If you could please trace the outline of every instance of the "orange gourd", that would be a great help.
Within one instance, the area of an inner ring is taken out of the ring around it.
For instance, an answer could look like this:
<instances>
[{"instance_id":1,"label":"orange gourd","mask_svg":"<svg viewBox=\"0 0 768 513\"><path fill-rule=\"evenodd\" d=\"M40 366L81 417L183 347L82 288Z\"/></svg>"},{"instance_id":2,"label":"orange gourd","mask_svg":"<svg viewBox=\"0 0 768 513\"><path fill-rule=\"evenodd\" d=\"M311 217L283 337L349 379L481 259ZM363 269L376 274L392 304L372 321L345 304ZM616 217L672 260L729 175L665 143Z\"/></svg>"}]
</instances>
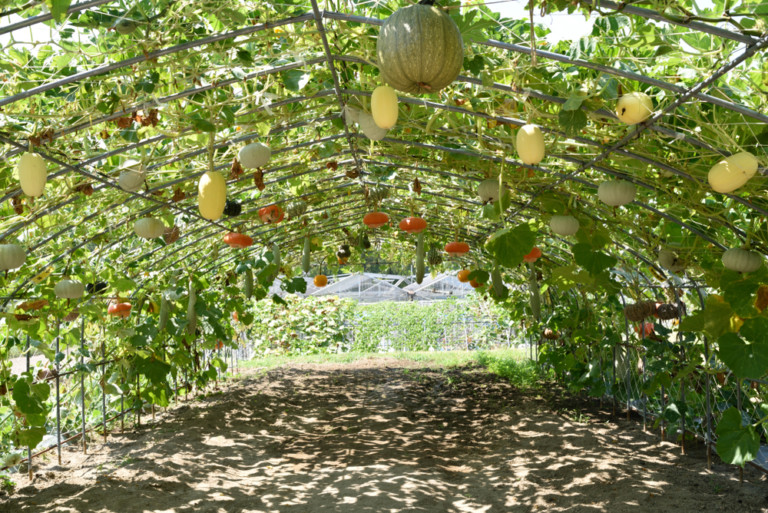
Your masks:
<instances>
[{"instance_id":1,"label":"orange gourd","mask_svg":"<svg viewBox=\"0 0 768 513\"><path fill-rule=\"evenodd\" d=\"M363 219L364 224L365 224L371 228L377 228L383 226L389 222L389 217L386 213L378 212L372 212L365 215Z\"/></svg>"},{"instance_id":2,"label":"orange gourd","mask_svg":"<svg viewBox=\"0 0 768 513\"><path fill-rule=\"evenodd\" d=\"M459 256L468 253L470 249L469 245L467 243L454 241L455 242L450 242L445 245L444 249L449 255L454 256Z\"/></svg>"}]
</instances>

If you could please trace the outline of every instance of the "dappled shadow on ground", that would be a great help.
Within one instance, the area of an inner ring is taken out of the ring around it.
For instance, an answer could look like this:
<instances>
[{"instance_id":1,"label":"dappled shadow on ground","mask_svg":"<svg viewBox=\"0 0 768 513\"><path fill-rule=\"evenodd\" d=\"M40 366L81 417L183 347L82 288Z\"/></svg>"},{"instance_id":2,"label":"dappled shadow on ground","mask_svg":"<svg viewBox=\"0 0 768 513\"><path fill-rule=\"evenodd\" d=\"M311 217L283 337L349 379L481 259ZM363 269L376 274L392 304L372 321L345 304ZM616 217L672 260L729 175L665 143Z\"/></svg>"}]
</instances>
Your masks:
<instances>
[{"instance_id":1,"label":"dappled shadow on ground","mask_svg":"<svg viewBox=\"0 0 768 513\"><path fill-rule=\"evenodd\" d=\"M47 474L0 503L0 511L27 512L288 512L498 512L505 511L622 512L765 511L767 490L763 481L739 485L732 468L706 474L703 452L683 458L672 444L660 444L655 436L643 433L636 422L624 421L561 397L556 390L522 391L479 369L466 368L447 371L415 368L414 364L386 360L346 365L308 365L279 369L262 377L245 380L219 394L177 408L152 427L114 439L110 448L77 463L78 468L62 474Z\"/></svg>"}]
</instances>

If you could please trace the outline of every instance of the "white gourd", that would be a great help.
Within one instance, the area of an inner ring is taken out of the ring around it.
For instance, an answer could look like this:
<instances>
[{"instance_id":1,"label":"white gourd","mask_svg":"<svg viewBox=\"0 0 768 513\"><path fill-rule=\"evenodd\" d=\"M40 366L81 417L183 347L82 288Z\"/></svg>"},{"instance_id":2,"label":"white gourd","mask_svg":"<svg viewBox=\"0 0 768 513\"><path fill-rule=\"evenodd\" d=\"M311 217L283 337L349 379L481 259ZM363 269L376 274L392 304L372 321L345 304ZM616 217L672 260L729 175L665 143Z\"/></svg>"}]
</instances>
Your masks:
<instances>
[{"instance_id":1,"label":"white gourd","mask_svg":"<svg viewBox=\"0 0 768 513\"><path fill-rule=\"evenodd\" d=\"M725 251L722 257L722 264L728 269L743 273L753 272L759 269L763 263L763 257L760 253L740 248L732 248Z\"/></svg>"},{"instance_id":2,"label":"white gourd","mask_svg":"<svg viewBox=\"0 0 768 513\"><path fill-rule=\"evenodd\" d=\"M165 225L159 219L148 217L146 218L141 218L136 220L134 224L134 232L140 237L147 239L152 239L161 237L164 233L165 229Z\"/></svg>"},{"instance_id":3,"label":"white gourd","mask_svg":"<svg viewBox=\"0 0 768 513\"><path fill-rule=\"evenodd\" d=\"M630 203L634 200L636 193L636 189L635 185L629 182L621 180L610 181L602 182L598 188L598 196L601 201L609 206L616 207Z\"/></svg>"},{"instance_id":4,"label":"white gourd","mask_svg":"<svg viewBox=\"0 0 768 513\"><path fill-rule=\"evenodd\" d=\"M140 190L144 184L145 178L145 172L140 162L133 160L128 160L122 165L118 182L122 189L128 192L136 192Z\"/></svg>"},{"instance_id":5,"label":"white gourd","mask_svg":"<svg viewBox=\"0 0 768 513\"><path fill-rule=\"evenodd\" d=\"M271 150L267 145L257 142L246 145L238 151L238 160L243 168L248 169L260 168L267 164L271 157Z\"/></svg>"},{"instance_id":6,"label":"white gourd","mask_svg":"<svg viewBox=\"0 0 768 513\"><path fill-rule=\"evenodd\" d=\"M24 263L26 258L26 250L17 244L0 244L0 269L5 271L21 267Z\"/></svg>"},{"instance_id":7,"label":"white gourd","mask_svg":"<svg viewBox=\"0 0 768 513\"><path fill-rule=\"evenodd\" d=\"M478 187L478 195L481 199L483 203L494 203L499 200L500 194L499 196L500 191L498 179L486 179L481 182ZM506 197L506 187L503 190Z\"/></svg>"},{"instance_id":8,"label":"white gourd","mask_svg":"<svg viewBox=\"0 0 768 513\"><path fill-rule=\"evenodd\" d=\"M47 167L43 158L38 153L25 153L20 158L17 165L17 169L20 185L22 190L27 196L34 197L38 197L43 194L47 179Z\"/></svg>"},{"instance_id":9,"label":"white gourd","mask_svg":"<svg viewBox=\"0 0 768 513\"><path fill-rule=\"evenodd\" d=\"M674 273L678 273L684 270L685 266L683 262L679 259L676 253L670 250L666 249L660 249L658 256L658 261L661 266L666 269Z\"/></svg>"},{"instance_id":10,"label":"white gourd","mask_svg":"<svg viewBox=\"0 0 768 513\"><path fill-rule=\"evenodd\" d=\"M76 299L82 297L85 291L83 283L76 280L63 280L54 285L54 293L58 298L71 299Z\"/></svg>"},{"instance_id":11,"label":"white gourd","mask_svg":"<svg viewBox=\"0 0 768 513\"><path fill-rule=\"evenodd\" d=\"M560 216L562 215L556 215L551 218L550 227L553 232L560 235L567 236L573 235L579 230L579 222L575 217L568 215Z\"/></svg>"}]
</instances>

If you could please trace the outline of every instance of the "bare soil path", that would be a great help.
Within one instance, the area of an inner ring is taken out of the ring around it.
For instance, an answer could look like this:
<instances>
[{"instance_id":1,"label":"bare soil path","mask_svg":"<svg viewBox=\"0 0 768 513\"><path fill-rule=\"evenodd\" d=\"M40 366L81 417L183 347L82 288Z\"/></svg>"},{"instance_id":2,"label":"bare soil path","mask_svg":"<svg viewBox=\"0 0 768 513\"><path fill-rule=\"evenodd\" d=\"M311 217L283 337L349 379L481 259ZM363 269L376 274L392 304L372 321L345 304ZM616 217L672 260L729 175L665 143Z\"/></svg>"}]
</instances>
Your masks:
<instances>
[{"instance_id":1,"label":"bare soil path","mask_svg":"<svg viewBox=\"0 0 768 513\"><path fill-rule=\"evenodd\" d=\"M18 476L19 490L9 498L0 499L0 512L188 513L409 512L619 512L688 513L724 511L744 513L768 511L768 484L762 474L747 469L747 482L740 486L736 469L720 464L707 473L703 448L695 448L685 457L674 444L660 442L655 434L644 433L637 422L618 419L589 405L561 399L558 390L522 391L480 368L466 367L449 370L426 368L416 362L381 359L344 364L294 365L235 382L222 391L169 410L155 425L111 438L107 447L96 443L87 457L73 451L65 453L65 472L51 465L39 469L32 483Z\"/></svg>"}]
</instances>

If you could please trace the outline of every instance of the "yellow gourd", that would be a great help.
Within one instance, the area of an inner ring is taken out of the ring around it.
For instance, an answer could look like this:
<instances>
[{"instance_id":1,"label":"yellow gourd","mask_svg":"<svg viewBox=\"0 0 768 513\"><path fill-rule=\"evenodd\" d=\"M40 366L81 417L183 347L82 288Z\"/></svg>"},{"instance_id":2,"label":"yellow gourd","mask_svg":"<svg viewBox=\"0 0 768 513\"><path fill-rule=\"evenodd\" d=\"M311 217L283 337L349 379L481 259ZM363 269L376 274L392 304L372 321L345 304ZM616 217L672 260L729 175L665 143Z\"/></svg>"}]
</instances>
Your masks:
<instances>
[{"instance_id":1,"label":"yellow gourd","mask_svg":"<svg viewBox=\"0 0 768 513\"><path fill-rule=\"evenodd\" d=\"M521 127L518 132L516 137L517 151L521 161L529 165L536 165L545 157L545 146L542 132L538 126L528 124Z\"/></svg>"},{"instance_id":2,"label":"yellow gourd","mask_svg":"<svg viewBox=\"0 0 768 513\"><path fill-rule=\"evenodd\" d=\"M748 152L741 152L725 158L721 160L710 169L708 176L708 181L713 190L722 193L729 193L743 186L750 178L756 174L758 166L758 162L755 156Z\"/></svg>"},{"instance_id":3,"label":"yellow gourd","mask_svg":"<svg viewBox=\"0 0 768 513\"><path fill-rule=\"evenodd\" d=\"M42 195L47 181L47 168L44 160L38 153L25 153L20 158L18 162L17 168L21 189L27 196L34 197L38 197Z\"/></svg>"},{"instance_id":4,"label":"yellow gourd","mask_svg":"<svg viewBox=\"0 0 768 513\"><path fill-rule=\"evenodd\" d=\"M226 182L223 176L219 172L213 171L207 171L200 179L198 189L198 205L201 216L210 220L218 220L222 215L225 207L226 199Z\"/></svg>"},{"instance_id":5,"label":"yellow gourd","mask_svg":"<svg viewBox=\"0 0 768 513\"><path fill-rule=\"evenodd\" d=\"M371 111L373 119L376 125L381 128L387 130L391 128L395 125L398 118L398 98L394 88L387 86L379 86L373 91L371 101Z\"/></svg>"}]
</instances>

